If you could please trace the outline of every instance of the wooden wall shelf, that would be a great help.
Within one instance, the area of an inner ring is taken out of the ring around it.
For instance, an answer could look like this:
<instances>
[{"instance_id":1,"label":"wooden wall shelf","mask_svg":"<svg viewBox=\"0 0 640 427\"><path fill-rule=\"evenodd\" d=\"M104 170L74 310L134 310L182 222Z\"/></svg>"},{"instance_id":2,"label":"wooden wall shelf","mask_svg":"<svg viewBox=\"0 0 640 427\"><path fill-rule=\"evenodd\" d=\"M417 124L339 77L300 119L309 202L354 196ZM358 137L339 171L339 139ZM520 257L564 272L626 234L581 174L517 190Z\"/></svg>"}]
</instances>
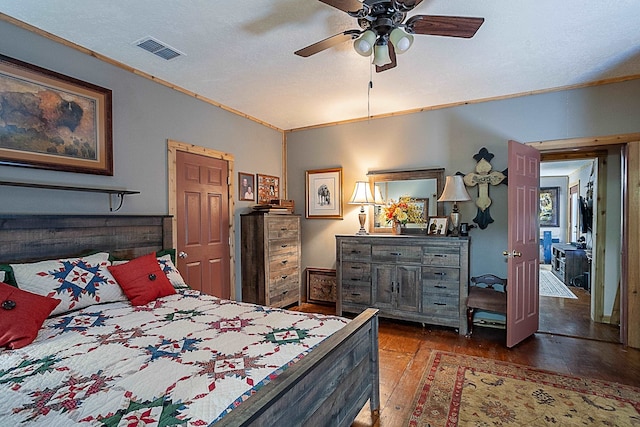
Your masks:
<instances>
[{"instance_id":1,"label":"wooden wall shelf","mask_svg":"<svg viewBox=\"0 0 640 427\"><path fill-rule=\"evenodd\" d=\"M125 195L139 194L139 191L113 188L86 187L67 185L63 185L44 183L28 182L6 181L0 180L0 185L30 188L34 188L56 190L86 192L103 193L109 195L109 210L113 212L118 211L122 206ZM116 208L113 208L112 196L118 196L118 204Z\"/></svg>"}]
</instances>

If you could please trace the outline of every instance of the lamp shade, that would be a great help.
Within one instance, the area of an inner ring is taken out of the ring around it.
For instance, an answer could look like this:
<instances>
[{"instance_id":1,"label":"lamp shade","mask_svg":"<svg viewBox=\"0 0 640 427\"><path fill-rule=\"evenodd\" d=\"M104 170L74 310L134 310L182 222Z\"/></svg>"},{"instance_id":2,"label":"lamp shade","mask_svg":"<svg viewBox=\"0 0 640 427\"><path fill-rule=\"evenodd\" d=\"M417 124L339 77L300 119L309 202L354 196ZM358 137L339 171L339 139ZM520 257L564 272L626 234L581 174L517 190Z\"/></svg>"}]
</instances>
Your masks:
<instances>
[{"instance_id":1,"label":"lamp shade","mask_svg":"<svg viewBox=\"0 0 640 427\"><path fill-rule=\"evenodd\" d=\"M374 196L375 204L385 204L385 200L381 193L380 187L376 185L374 187Z\"/></svg>"},{"instance_id":2,"label":"lamp shade","mask_svg":"<svg viewBox=\"0 0 640 427\"><path fill-rule=\"evenodd\" d=\"M352 204L374 204L374 199L368 182L364 181L357 181L352 195L350 201L347 203Z\"/></svg>"},{"instance_id":3,"label":"lamp shade","mask_svg":"<svg viewBox=\"0 0 640 427\"><path fill-rule=\"evenodd\" d=\"M467 201L472 200L468 193L465 186L462 175L455 175L453 176L446 176L445 186L441 196L438 200L440 202L448 202Z\"/></svg>"},{"instance_id":4,"label":"lamp shade","mask_svg":"<svg viewBox=\"0 0 640 427\"><path fill-rule=\"evenodd\" d=\"M414 39L413 35L409 34L405 32L400 28L396 28L391 31L389 38L391 42L392 42L396 53L401 54L405 52L410 48L412 44Z\"/></svg>"},{"instance_id":5,"label":"lamp shade","mask_svg":"<svg viewBox=\"0 0 640 427\"><path fill-rule=\"evenodd\" d=\"M386 41L380 40L374 45L374 57L373 64L377 66L383 66L392 62L390 57L388 45Z\"/></svg>"},{"instance_id":6,"label":"lamp shade","mask_svg":"<svg viewBox=\"0 0 640 427\"><path fill-rule=\"evenodd\" d=\"M365 56L369 56L372 54L374 45L376 41L376 33L371 30L367 30L359 38L354 41L354 48L359 55Z\"/></svg>"}]
</instances>

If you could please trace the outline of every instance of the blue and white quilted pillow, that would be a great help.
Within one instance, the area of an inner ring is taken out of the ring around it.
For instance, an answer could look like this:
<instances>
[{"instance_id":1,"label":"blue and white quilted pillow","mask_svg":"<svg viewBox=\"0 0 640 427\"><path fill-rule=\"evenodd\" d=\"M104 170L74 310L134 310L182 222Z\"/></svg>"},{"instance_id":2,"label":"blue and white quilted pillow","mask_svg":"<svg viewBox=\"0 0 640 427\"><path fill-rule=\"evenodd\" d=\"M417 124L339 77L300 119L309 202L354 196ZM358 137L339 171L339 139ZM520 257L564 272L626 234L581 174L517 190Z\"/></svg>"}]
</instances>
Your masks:
<instances>
[{"instance_id":1,"label":"blue and white quilted pillow","mask_svg":"<svg viewBox=\"0 0 640 427\"><path fill-rule=\"evenodd\" d=\"M184 279L179 272L172 261L170 255L166 254L157 258L159 264L162 270L167 276L174 288L179 289L185 288L189 288Z\"/></svg>"},{"instance_id":2,"label":"blue and white quilted pillow","mask_svg":"<svg viewBox=\"0 0 640 427\"><path fill-rule=\"evenodd\" d=\"M41 295L56 298L62 301L50 315L55 315L100 303L119 301L126 301L126 296L106 267L110 265L108 253L99 253L85 257L42 261L34 263L11 264L17 285L21 289Z\"/></svg>"}]
</instances>

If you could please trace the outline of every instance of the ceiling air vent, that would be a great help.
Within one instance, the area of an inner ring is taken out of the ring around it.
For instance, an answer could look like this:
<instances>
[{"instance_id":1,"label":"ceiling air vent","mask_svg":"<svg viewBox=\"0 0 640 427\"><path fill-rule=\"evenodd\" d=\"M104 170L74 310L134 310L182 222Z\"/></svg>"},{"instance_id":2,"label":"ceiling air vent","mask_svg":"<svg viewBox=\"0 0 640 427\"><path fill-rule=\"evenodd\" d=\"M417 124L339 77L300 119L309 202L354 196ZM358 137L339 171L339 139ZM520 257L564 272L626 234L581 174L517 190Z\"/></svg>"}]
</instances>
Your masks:
<instances>
[{"instance_id":1,"label":"ceiling air vent","mask_svg":"<svg viewBox=\"0 0 640 427\"><path fill-rule=\"evenodd\" d=\"M151 37L146 37L133 43L137 46L162 58L166 60L170 60L185 54L171 47L166 44L155 39Z\"/></svg>"}]
</instances>

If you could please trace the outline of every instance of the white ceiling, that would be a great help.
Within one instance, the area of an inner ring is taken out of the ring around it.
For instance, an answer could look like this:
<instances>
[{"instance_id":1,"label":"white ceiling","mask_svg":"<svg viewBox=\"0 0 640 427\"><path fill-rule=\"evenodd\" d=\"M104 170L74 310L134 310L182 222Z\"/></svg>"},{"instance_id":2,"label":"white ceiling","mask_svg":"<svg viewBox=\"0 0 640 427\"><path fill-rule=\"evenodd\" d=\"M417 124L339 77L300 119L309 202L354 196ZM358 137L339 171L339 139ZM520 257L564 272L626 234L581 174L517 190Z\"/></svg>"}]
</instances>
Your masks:
<instances>
[{"instance_id":1,"label":"white ceiling","mask_svg":"<svg viewBox=\"0 0 640 427\"><path fill-rule=\"evenodd\" d=\"M373 76L373 88L368 102L368 83L370 79L370 59L359 56L348 42L307 58L297 57L293 52L310 44L348 29L358 29L355 19L340 11L316 0L177 1L173 0L0 0L0 12L199 95L283 130L449 104L525 93L635 75L640 75L640 0L585 1L581 0L496 0L490 1L426 0L407 15L425 14L484 17L485 21L473 39L463 39L418 35L411 49L398 57L398 67ZM183 57L167 61L134 46L133 42L149 35L184 53Z\"/></svg>"},{"instance_id":2,"label":"white ceiling","mask_svg":"<svg viewBox=\"0 0 640 427\"><path fill-rule=\"evenodd\" d=\"M545 177L559 177L568 176L584 167L589 167L588 172L590 173L594 163L594 160L570 160L566 161L549 161L541 162L540 167L540 176Z\"/></svg>"}]
</instances>

